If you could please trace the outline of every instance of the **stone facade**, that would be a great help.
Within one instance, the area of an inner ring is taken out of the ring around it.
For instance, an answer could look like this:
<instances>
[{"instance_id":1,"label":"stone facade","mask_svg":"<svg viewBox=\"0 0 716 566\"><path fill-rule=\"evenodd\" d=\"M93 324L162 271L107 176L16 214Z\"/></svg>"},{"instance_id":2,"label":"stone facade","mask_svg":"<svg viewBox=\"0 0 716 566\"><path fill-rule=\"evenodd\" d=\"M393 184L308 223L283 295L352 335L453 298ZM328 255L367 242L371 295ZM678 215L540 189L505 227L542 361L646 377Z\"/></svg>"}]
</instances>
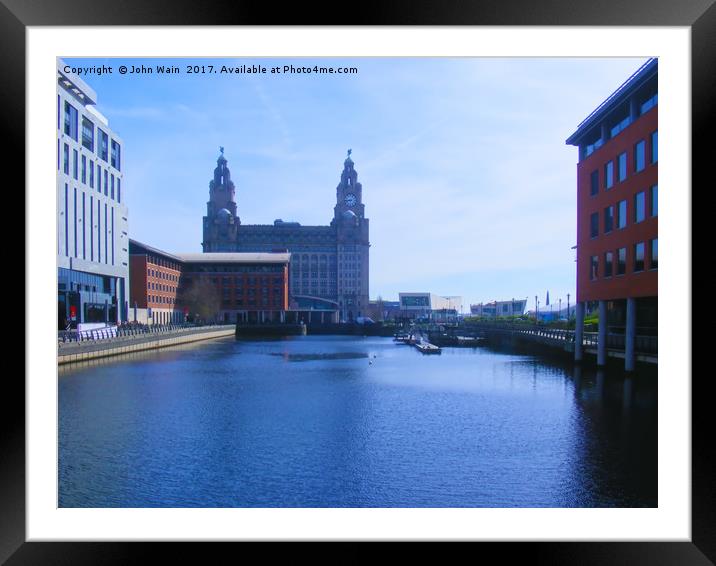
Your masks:
<instances>
[{"instance_id":1,"label":"stone facade","mask_svg":"<svg viewBox=\"0 0 716 566\"><path fill-rule=\"evenodd\" d=\"M209 185L210 200L207 204L207 214L203 219L203 252L267 252L285 250L291 253L290 278L291 305L295 308L307 307L338 311L342 321L350 321L367 313L369 300L369 224L362 199L362 187L349 152L337 187L333 218L327 226L303 226L296 222L275 221L273 225L242 225L236 212L235 189L222 149L213 178Z\"/></svg>"}]
</instances>

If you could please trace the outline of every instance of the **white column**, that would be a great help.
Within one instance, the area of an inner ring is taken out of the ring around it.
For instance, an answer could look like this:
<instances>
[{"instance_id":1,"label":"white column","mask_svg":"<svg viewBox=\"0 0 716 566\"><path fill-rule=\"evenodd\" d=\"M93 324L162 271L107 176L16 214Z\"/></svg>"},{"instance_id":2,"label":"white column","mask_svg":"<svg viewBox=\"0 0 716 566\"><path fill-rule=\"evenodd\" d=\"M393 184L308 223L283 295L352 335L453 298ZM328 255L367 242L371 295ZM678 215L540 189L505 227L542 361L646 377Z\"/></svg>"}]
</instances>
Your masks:
<instances>
[{"instance_id":1,"label":"white column","mask_svg":"<svg viewBox=\"0 0 716 566\"><path fill-rule=\"evenodd\" d=\"M636 298L628 298L626 306L626 325L625 348L625 371L634 371L635 367L635 347L636 325Z\"/></svg>"},{"instance_id":2,"label":"white column","mask_svg":"<svg viewBox=\"0 0 716 566\"><path fill-rule=\"evenodd\" d=\"M599 304L599 317L598 334L597 357L597 366L603 366L606 364L606 354L607 332L607 314L606 301L600 299Z\"/></svg>"},{"instance_id":3,"label":"white column","mask_svg":"<svg viewBox=\"0 0 716 566\"><path fill-rule=\"evenodd\" d=\"M584 322L584 302L577 302L575 310L576 321L575 332L575 346L574 344L575 361L581 362L583 358L583 348L582 344L583 340Z\"/></svg>"}]
</instances>

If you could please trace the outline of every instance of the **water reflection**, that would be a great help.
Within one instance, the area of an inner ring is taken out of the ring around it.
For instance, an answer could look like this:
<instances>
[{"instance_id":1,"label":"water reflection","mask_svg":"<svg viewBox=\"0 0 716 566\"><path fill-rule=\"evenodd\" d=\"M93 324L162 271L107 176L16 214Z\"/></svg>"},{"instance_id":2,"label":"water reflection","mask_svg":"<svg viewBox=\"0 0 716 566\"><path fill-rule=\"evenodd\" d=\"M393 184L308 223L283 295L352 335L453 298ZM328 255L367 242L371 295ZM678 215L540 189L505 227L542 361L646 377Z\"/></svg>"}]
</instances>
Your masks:
<instances>
[{"instance_id":1,"label":"water reflection","mask_svg":"<svg viewBox=\"0 0 716 566\"><path fill-rule=\"evenodd\" d=\"M384 338L308 336L284 341L215 341L130 356L125 359L62 367L59 383L60 506L353 507L567 507L657 506L656 377L638 378L489 349L445 349L442 356L428 356Z\"/></svg>"}]
</instances>

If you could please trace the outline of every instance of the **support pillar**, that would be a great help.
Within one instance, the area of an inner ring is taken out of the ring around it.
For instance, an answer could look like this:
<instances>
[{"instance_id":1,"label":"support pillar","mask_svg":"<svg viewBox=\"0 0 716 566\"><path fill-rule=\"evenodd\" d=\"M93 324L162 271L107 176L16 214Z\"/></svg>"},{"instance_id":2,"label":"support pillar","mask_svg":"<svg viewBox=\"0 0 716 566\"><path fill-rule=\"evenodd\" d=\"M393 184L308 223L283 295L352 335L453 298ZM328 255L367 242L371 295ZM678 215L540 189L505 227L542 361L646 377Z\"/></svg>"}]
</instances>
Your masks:
<instances>
[{"instance_id":1,"label":"support pillar","mask_svg":"<svg viewBox=\"0 0 716 566\"><path fill-rule=\"evenodd\" d=\"M575 309L576 322L575 329L575 342L574 346L575 360L577 362L581 362L583 358L583 343L584 321L584 302L577 302Z\"/></svg>"},{"instance_id":2,"label":"support pillar","mask_svg":"<svg viewBox=\"0 0 716 566\"><path fill-rule=\"evenodd\" d=\"M625 348L625 371L635 371L635 348L636 326L636 298L627 298L626 309L626 325Z\"/></svg>"},{"instance_id":3,"label":"support pillar","mask_svg":"<svg viewBox=\"0 0 716 566\"><path fill-rule=\"evenodd\" d=\"M599 304L599 318L598 333L597 356L597 365L601 367L606 366L607 326L607 310L606 301L600 299Z\"/></svg>"}]
</instances>

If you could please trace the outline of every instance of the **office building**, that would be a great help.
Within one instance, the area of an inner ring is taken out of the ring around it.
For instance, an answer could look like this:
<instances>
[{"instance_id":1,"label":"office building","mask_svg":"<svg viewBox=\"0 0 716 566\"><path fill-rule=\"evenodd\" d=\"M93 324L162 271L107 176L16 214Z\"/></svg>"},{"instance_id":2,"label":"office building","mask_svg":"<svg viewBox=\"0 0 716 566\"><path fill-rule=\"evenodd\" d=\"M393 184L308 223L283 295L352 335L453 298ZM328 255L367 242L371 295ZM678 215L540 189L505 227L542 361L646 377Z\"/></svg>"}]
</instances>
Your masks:
<instances>
[{"instance_id":1,"label":"office building","mask_svg":"<svg viewBox=\"0 0 716 566\"><path fill-rule=\"evenodd\" d=\"M129 298L128 263L128 215L123 170L123 141L109 126L108 120L96 109L97 95L84 81L69 71L63 60L57 59L57 188L56 203L58 214L57 233L58 303L58 328L82 330L114 325L127 320Z\"/></svg>"},{"instance_id":2,"label":"office building","mask_svg":"<svg viewBox=\"0 0 716 566\"><path fill-rule=\"evenodd\" d=\"M657 325L658 299L658 59L650 59L582 122L565 143L579 147L577 171L577 333L581 331L585 308L596 304L599 311L600 331L598 364L605 364L606 333L610 332L626 334L626 370L634 370L634 347L636 333L655 334ZM581 347L578 340L576 358L581 359Z\"/></svg>"}]
</instances>

